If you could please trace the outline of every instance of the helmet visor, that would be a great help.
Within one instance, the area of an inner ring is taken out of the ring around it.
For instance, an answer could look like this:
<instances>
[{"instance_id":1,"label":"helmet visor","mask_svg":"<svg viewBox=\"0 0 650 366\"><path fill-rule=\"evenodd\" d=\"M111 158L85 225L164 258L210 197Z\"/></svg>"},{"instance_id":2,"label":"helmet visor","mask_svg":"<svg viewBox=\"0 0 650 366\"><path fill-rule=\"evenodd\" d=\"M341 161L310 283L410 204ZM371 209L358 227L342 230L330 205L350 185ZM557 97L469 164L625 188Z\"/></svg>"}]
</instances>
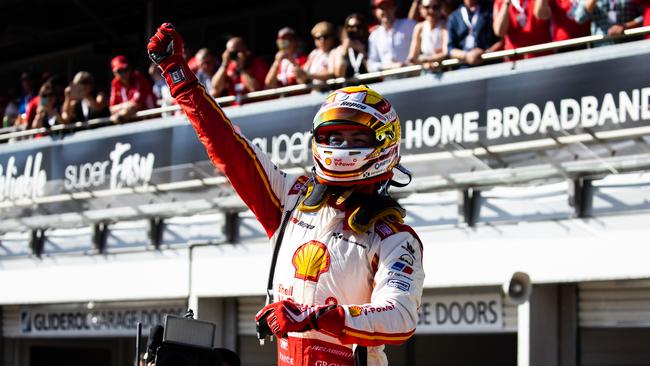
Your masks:
<instances>
[{"instance_id":1,"label":"helmet visor","mask_svg":"<svg viewBox=\"0 0 650 366\"><path fill-rule=\"evenodd\" d=\"M316 143L325 146L343 148L364 148L375 147L379 145L375 131L366 126L354 123L333 121L325 123L320 126L315 130L314 135Z\"/></svg>"}]
</instances>

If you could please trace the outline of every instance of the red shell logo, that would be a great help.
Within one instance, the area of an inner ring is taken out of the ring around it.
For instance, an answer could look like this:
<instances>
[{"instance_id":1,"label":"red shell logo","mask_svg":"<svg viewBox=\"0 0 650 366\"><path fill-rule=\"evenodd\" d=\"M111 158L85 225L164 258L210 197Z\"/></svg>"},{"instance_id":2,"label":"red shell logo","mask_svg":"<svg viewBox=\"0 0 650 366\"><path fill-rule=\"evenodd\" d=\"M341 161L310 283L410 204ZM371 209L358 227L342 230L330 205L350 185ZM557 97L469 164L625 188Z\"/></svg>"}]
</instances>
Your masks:
<instances>
[{"instance_id":1,"label":"red shell logo","mask_svg":"<svg viewBox=\"0 0 650 366\"><path fill-rule=\"evenodd\" d=\"M295 252L293 256L292 263L295 269L295 273L294 275L296 278L316 282L318 281L320 275L328 271L330 264L330 256L326 246L320 242L312 240L300 246Z\"/></svg>"}]
</instances>

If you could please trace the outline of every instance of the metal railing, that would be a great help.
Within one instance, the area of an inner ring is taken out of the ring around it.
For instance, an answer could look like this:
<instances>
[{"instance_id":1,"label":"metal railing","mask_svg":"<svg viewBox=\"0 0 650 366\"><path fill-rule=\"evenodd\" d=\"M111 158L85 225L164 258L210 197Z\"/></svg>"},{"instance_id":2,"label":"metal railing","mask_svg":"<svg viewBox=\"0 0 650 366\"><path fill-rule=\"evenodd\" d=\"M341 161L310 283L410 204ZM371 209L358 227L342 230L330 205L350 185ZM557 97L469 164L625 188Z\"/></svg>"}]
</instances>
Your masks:
<instances>
[{"instance_id":1,"label":"metal railing","mask_svg":"<svg viewBox=\"0 0 650 366\"><path fill-rule=\"evenodd\" d=\"M388 77L402 77L419 75L428 69L421 65L412 65L399 68L361 74L351 78L335 78L327 80L322 84L306 83L252 92L239 96L227 96L214 99L222 106L232 105L236 102L247 102L309 92L314 89L331 88L347 84L369 83L375 81L380 81ZM650 26L626 29L623 35L617 36L594 35L518 48L485 53L480 57L486 62L501 60L508 57L539 53L554 50L560 50L590 45L596 43L618 40L650 34ZM104 117L81 122L57 125L26 130L20 130L15 127L8 127L0 129L0 142L40 135L47 135L112 125L110 117ZM156 116L160 116L166 113L174 113L180 110L179 105L174 105L138 111L133 120L145 119ZM437 69L441 71L446 68L452 68L462 65L463 61L456 59L445 59L438 63Z\"/></svg>"}]
</instances>

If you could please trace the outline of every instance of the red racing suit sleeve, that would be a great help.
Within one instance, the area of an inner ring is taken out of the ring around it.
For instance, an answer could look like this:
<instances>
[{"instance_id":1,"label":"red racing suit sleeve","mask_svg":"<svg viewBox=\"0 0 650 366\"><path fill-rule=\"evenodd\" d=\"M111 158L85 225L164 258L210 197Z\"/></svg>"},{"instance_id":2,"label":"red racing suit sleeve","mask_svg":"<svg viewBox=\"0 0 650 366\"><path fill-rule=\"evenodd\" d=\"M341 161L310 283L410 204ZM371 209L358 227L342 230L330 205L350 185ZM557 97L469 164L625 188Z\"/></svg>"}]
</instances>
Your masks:
<instances>
[{"instance_id":1,"label":"red racing suit sleeve","mask_svg":"<svg viewBox=\"0 0 650 366\"><path fill-rule=\"evenodd\" d=\"M163 73L176 100L194 128L212 163L227 177L234 189L260 222L270 238L280 226L286 192L296 180L298 176L290 176L281 171L260 148L253 144L234 128L232 123L221 108L196 79L189 69L188 65L181 65L188 76L182 83L192 83L192 85L179 85L173 81L168 72Z\"/></svg>"},{"instance_id":2,"label":"red racing suit sleeve","mask_svg":"<svg viewBox=\"0 0 650 366\"><path fill-rule=\"evenodd\" d=\"M388 225L384 223L378 223L379 229L385 231L392 230L393 234L382 239L373 246L372 261L371 265L375 271L374 284L370 303L357 305L343 305L345 312L345 323L339 339L343 344L356 344L364 346L377 346L385 344L399 345L406 341L414 334L418 319L418 310L421 300L424 277L422 261L422 246L419 239L407 225Z\"/></svg>"}]
</instances>

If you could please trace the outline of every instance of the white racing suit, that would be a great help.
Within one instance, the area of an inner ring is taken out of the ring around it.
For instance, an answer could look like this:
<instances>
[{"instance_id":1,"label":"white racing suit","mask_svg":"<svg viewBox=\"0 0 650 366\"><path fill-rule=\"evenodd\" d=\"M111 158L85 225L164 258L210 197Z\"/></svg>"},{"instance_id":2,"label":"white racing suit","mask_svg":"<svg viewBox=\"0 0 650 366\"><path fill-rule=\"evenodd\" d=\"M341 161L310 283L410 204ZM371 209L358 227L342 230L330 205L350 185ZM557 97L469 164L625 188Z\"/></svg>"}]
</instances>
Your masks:
<instances>
[{"instance_id":1,"label":"white racing suit","mask_svg":"<svg viewBox=\"0 0 650 366\"><path fill-rule=\"evenodd\" d=\"M422 264L422 245L410 227L388 219L380 220L367 232L358 235L348 227L346 219L349 213L342 207L337 208L327 204L316 212L305 212L295 209L287 224L278 257L273 287L276 301L288 299L304 305L327 304L338 304L343 306L345 313L344 329L337 338L315 331L289 334L288 338L278 340L278 365L343 366L353 365L352 344L368 346L368 365L388 365L383 349L383 344L401 344L414 334L417 321L417 310L420 304L424 274ZM274 246L279 233L283 212L294 207L296 202L303 197L303 187L308 177L285 174L257 147L236 131L221 109L199 84L194 81L194 85L183 88L174 96L196 130L199 138L215 166L225 174L239 195L260 221ZM256 275L267 276L266 268L260 268ZM267 123L272 123L273 116L269 114Z\"/></svg>"}]
</instances>

